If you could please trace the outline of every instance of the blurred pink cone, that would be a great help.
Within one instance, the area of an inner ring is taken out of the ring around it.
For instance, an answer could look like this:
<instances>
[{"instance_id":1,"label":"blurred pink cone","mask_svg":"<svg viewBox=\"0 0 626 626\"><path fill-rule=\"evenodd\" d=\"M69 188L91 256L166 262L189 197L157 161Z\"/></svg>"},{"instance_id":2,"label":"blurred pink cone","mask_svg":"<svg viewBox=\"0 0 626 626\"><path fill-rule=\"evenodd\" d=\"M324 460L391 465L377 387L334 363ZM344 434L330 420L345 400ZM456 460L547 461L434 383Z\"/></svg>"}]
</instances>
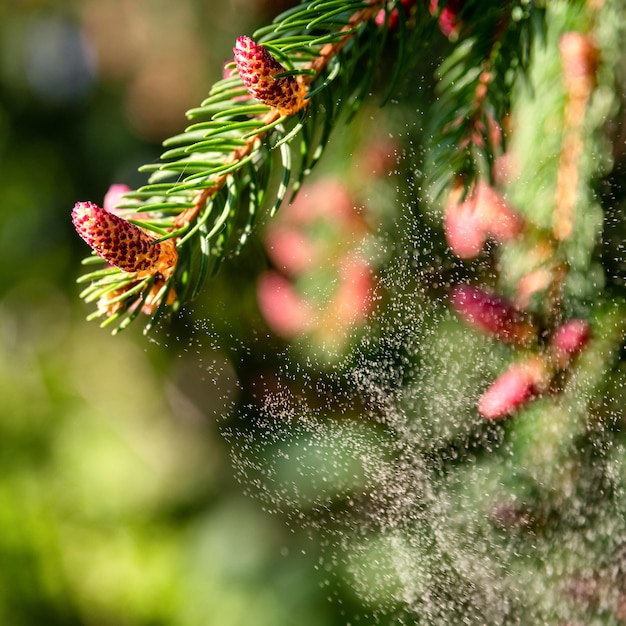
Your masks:
<instances>
[{"instance_id":1,"label":"blurred pink cone","mask_svg":"<svg viewBox=\"0 0 626 626\"><path fill-rule=\"evenodd\" d=\"M591 334L591 330L589 324L584 320L575 318L569 320L556 329L550 340L551 355L554 360L555 367L562 369L568 365L570 361L574 358L582 351L589 341Z\"/></svg>"},{"instance_id":2,"label":"blurred pink cone","mask_svg":"<svg viewBox=\"0 0 626 626\"><path fill-rule=\"evenodd\" d=\"M316 182L307 184L300 190L293 203L283 208L273 221L269 224L265 234L265 244L267 252L275 266L290 277L295 277L327 261L330 247L334 245L350 245L350 242L361 238L366 230L366 223L355 207L354 202L344 183L337 180L323 178ZM327 224L323 228L319 227L323 223Z\"/></svg>"},{"instance_id":3,"label":"blurred pink cone","mask_svg":"<svg viewBox=\"0 0 626 626\"><path fill-rule=\"evenodd\" d=\"M289 220L302 224L310 223L320 218L338 221L343 224L362 223L362 219L355 209L354 201L345 183L340 180L331 178L323 178L303 186L293 203L287 207L288 213L284 211L280 215L287 216Z\"/></svg>"},{"instance_id":4,"label":"blurred pink cone","mask_svg":"<svg viewBox=\"0 0 626 626\"><path fill-rule=\"evenodd\" d=\"M442 8L438 18L438 24L441 31L447 38L452 38L457 36L462 26L462 20L458 17L464 4L464 0L447 0ZM430 0L429 9L432 16L436 14L440 4L440 0Z\"/></svg>"},{"instance_id":5,"label":"blurred pink cone","mask_svg":"<svg viewBox=\"0 0 626 626\"><path fill-rule=\"evenodd\" d=\"M107 191L104 198L103 205L104 210L111 212L116 212L117 206L121 203L123 195L132 190L126 184L112 184Z\"/></svg>"},{"instance_id":6,"label":"blurred pink cone","mask_svg":"<svg viewBox=\"0 0 626 626\"><path fill-rule=\"evenodd\" d=\"M474 195L474 201L483 227L487 233L501 244L515 238L522 232L524 225L523 220L506 201L502 195L484 181L479 181Z\"/></svg>"},{"instance_id":7,"label":"blurred pink cone","mask_svg":"<svg viewBox=\"0 0 626 626\"><path fill-rule=\"evenodd\" d=\"M482 250L486 240L486 234L479 214L473 201L467 200L459 203L452 193L450 199L445 208L444 217L444 231L448 245L453 253L461 259L468 259L476 257Z\"/></svg>"},{"instance_id":8,"label":"blurred pink cone","mask_svg":"<svg viewBox=\"0 0 626 626\"><path fill-rule=\"evenodd\" d=\"M177 251L172 240L158 241L156 237L128 221L114 212L110 212L90 202L77 202L72 212L72 220L77 232L98 256L124 271L136 273L140 277L158 273L167 278L171 276L178 259Z\"/></svg>"},{"instance_id":9,"label":"blurred pink cone","mask_svg":"<svg viewBox=\"0 0 626 626\"><path fill-rule=\"evenodd\" d=\"M450 300L453 307L466 322L482 332L493 336L502 341L520 345L528 345L536 338L536 329L526 314L501 297L487 292L479 288L468 285L459 285L454 287L450 295Z\"/></svg>"},{"instance_id":10,"label":"blurred pink cone","mask_svg":"<svg viewBox=\"0 0 626 626\"><path fill-rule=\"evenodd\" d=\"M306 236L302 229L293 224L279 222L266 230L265 243L268 254L277 268L291 276L299 274L308 269L314 262L318 253L317 247Z\"/></svg>"},{"instance_id":11,"label":"blurred pink cone","mask_svg":"<svg viewBox=\"0 0 626 626\"><path fill-rule=\"evenodd\" d=\"M488 389L484 392L479 401L478 406L479 414L488 419L497 419L502 418L512 413L542 391L547 385L547 374L545 366L539 358L535 357L527 361L511 365L507 371L498 377Z\"/></svg>"},{"instance_id":12,"label":"blurred pink cone","mask_svg":"<svg viewBox=\"0 0 626 626\"><path fill-rule=\"evenodd\" d=\"M469 193L463 201L459 200L462 196L462 187L453 190L446 205L444 215L444 228L447 241L452 252L461 258L473 258L479 254L487 238L491 235L498 243L503 243L517 237L522 231L524 227L524 221L510 206L501 194L492 187L483 181L479 181L474 191Z\"/></svg>"},{"instance_id":13,"label":"blurred pink cone","mask_svg":"<svg viewBox=\"0 0 626 626\"><path fill-rule=\"evenodd\" d=\"M311 324L311 313L303 300L298 296L289 280L276 272L268 271L260 277L257 287L257 297L260 310L268 325L276 333L286 338L290 338L307 331Z\"/></svg>"}]
</instances>

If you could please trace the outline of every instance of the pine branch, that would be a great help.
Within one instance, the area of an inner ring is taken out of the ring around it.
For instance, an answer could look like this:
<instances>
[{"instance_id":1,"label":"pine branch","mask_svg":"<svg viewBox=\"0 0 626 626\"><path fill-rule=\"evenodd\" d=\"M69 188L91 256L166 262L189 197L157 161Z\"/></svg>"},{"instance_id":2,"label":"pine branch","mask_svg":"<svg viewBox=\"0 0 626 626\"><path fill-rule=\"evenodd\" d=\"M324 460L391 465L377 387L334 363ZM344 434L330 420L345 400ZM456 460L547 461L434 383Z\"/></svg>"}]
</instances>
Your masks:
<instances>
[{"instance_id":1,"label":"pine branch","mask_svg":"<svg viewBox=\"0 0 626 626\"><path fill-rule=\"evenodd\" d=\"M458 15L457 27L462 35L454 51L446 58L437 71L437 105L430 119L430 131L435 139L429 157L430 194L437 198L447 187L469 189L479 177L491 181L494 158L504 151L506 118L510 110L510 99L514 82L520 74L525 75L529 65L531 44L534 38L544 36L544 11L535 3L507 2L505 10L494 4L485 3L465 4L465 10Z\"/></svg>"},{"instance_id":2,"label":"pine branch","mask_svg":"<svg viewBox=\"0 0 626 626\"><path fill-rule=\"evenodd\" d=\"M150 316L146 331L167 310L173 310L197 296L208 275L216 272L224 258L241 250L263 211L275 213L291 189L293 194L318 161L334 128L357 109L369 92L393 26L397 57L387 91L388 96L414 51L433 31L433 15L441 21L442 13L427 10L421 2L371 0L312 0L283 13L270 25L254 33L254 40L240 36L235 47L235 62L225 66L226 76L214 85L205 101L187 114L192 124L181 134L167 140L160 162L141 168L150 174L148 185L126 193L116 206L104 206L113 217L105 242L83 236L98 256L87 259L86 264L108 261L112 266L90 272L79 279L89 284L81 295L88 302L97 302L97 309L89 318L103 318L102 325L113 325L115 331L124 328L142 312ZM519 1L490 13L491 21L468 22L469 36L462 35L447 63L442 66L439 92L441 115L433 119L441 137L432 179L440 188L452 176L462 176L469 185L476 170L468 165L468 151L477 144L473 134L491 110L497 110L496 120L505 112L511 66L512 57L521 68L527 49L521 39L533 37L529 25L536 6ZM155 264L147 271L112 253L117 235L128 230L123 223L133 224L132 238L136 245L168 248L170 265ZM486 62L480 31L499 17L507 26L492 40ZM462 86L450 78L470 64L482 69ZM75 222L86 214L94 223L103 216L95 215L91 203L78 203L74 211ZM477 11L483 3L468 1L459 19ZM488 160L493 158L493 142L485 141L481 149ZM456 98L462 102L460 118L455 107ZM480 86L485 84L484 95L476 98Z\"/></svg>"}]
</instances>

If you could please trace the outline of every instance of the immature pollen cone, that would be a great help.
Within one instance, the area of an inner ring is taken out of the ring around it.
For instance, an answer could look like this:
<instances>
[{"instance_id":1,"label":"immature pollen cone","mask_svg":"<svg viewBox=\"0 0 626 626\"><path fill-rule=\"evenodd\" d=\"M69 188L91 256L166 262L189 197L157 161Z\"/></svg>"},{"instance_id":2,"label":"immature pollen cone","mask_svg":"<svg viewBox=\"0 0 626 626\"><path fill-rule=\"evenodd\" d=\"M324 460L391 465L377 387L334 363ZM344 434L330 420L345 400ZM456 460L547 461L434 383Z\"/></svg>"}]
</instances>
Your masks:
<instances>
[{"instance_id":1,"label":"immature pollen cone","mask_svg":"<svg viewBox=\"0 0 626 626\"><path fill-rule=\"evenodd\" d=\"M177 261L177 254L174 243L170 240L159 242L145 231L118 215L108 211L90 202L77 202L72 212L72 221L79 235L99 256L123 271L137 273L138 277L159 273L166 278L170 276Z\"/></svg>"},{"instance_id":2,"label":"immature pollen cone","mask_svg":"<svg viewBox=\"0 0 626 626\"><path fill-rule=\"evenodd\" d=\"M236 45L233 50L238 72L245 86L252 97L276 109L283 115L293 114L305 106L306 86L302 81L293 76L286 76L275 78L276 75L287 71L265 48L246 36L240 36L236 41Z\"/></svg>"},{"instance_id":3,"label":"immature pollen cone","mask_svg":"<svg viewBox=\"0 0 626 626\"><path fill-rule=\"evenodd\" d=\"M550 340L551 355L553 359L555 366L560 369L564 369L569 363L573 359L585 348L589 341L591 336L591 329L589 323L581 319L574 318L567 321L556 329Z\"/></svg>"},{"instance_id":4,"label":"immature pollen cone","mask_svg":"<svg viewBox=\"0 0 626 626\"><path fill-rule=\"evenodd\" d=\"M468 285L458 285L451 290L450 300L453 307L466 322L477 329L502 341L519 345L528 345L536 338L536 329L528 316L505 299L476 287Z\"/></svg>"},{"instance_id":5,"label":"immature pollen cone","mask_svg":"<svg viewBox=\"0 0 626 626\"><path fill-rule=\"evenodd\" d=\"M446 37L451 38L456 38L463 24L459 16L466 0L448 0L442 8L438 18L439 28ZM431 15L435 15L439 8L440 0L430 0L429 9Z\"/></svg>"},{"instance_id":6,"label":"immature pollen cone","mask_svg":"<svg viewBox=\"0 0 626 626\"><path fill-rule=\"evenodd\" d=\"M501 243L514 239L522 233L524 226L524 221L510 206L501 194L481 179L472 191L462 201L463 188L459 186L452 190L445 208L444 219L444 226L446 238L449 246L454 253L461 258L473 258L479 254L488 236Z\"/></svg>"},{"instance_id":7,"label":"immature pollen cone","mask_svg":"<svg viewBox=\"0 0 626 626\"><path fill-rule=\"evenodd\" d=\"M491 385L481 396L478 406L479 413L485 418L494 420L502 418L512 413L534 397L542 393L548 381L546 369L540 358L531 358L526 361L513 364L501 375Z\"/></svg>"}]
</instances>

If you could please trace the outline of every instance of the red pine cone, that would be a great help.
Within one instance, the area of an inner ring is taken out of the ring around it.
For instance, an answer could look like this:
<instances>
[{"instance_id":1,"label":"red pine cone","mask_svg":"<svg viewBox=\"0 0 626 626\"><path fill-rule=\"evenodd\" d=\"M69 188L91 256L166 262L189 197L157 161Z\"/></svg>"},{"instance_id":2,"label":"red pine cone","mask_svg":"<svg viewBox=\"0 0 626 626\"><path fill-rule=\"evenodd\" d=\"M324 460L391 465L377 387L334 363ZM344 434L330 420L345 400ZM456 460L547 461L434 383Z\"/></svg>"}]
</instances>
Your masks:
<instances>
[{"instance_id":1,"label":"red pine cone","mask_svg":"<svg viewBox=\"0 0 626 626\"><path fill-rule=\"evenodd\" d=\"M236 45L233 50L238 72L245 86L252 97L276 109L283 115L293 114L305 106L306 87L303 82L292 76L274 77L287 70L261 45L257 44L247 36L239 36L236 41Z\"/></svg>"},{"instance_id":2,"label":"red pine cone","mask_svg":"<svg viewBox=\"0 0 626 626\"><path fill-rule=\"evenodd\" d=\"M159 272L165 276L169 276L177 261L177 253L172 240L157 243L156 239L137 226L118 215L108 211L90 202L77 202L72 212L72 221L79 235L98 255L113 265L124 271L137 273L139 277Z\"/></svg>"}]
</instances>

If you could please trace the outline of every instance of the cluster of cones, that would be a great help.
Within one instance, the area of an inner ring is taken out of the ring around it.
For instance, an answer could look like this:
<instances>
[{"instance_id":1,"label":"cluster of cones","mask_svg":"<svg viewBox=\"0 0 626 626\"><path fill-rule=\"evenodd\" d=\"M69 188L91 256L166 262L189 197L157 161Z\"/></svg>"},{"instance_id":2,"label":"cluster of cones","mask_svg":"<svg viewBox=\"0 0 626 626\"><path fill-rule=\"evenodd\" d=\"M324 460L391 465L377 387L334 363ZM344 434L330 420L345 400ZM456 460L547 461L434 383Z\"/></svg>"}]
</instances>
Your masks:
<instances>
[{"instance_id":1,"label":"cluster of cones","mask_svg":"<svg viewBox=\"0 0 626 626\"><path fill-rule=\"evenodd\" d=\"M478 409L481 415L489 419L499 419L511 414L534 398L554 392L553 383L558 375L565 371L590 341L591 330L588 322L578 318L571 318L556 327L543 347L511 365L488 387L479 400ZM451 290L451 305L464 320L475 328L504 342L522 347L538 346L541 332L530 316L507 300L484 289L467 285L460 285Z\"/></svg>"},{"instance_id":2,"label":"cluster of cones","mask_svg":"<svg viewBox=\"0 0 626 626\"><path fill-rule=\"evenodd\" d=\"M480 255L488 239L500 245L518 240L528 243L526 258L531 269L516 279L514 302L480 288L462 285L452 289L451 305L466 322L497 339L526 349L522 358L508 367L484 392L478 404L479 412L487 419L498 419L511 414L536 397L557 391L557 383L589 342L591 331L588 321L575 318L563 321L558 305L547 317L560 322L549 322L547 334L526 310L531 300L558 288L567 270L555 263L555 246L572 235L576 189L578 185L578 164L581 147L579 133L586 104L594 85L598 61L596 48L590 35L570 31L561 38L560 49L567 100L565 115L565 133L559 170L558 191L553 214L553 233L533 238L533 229L495 188L481 180L468 192L461 188L452 191L444 210L444 231L450 249L459 258L470 259ZM494 176L507 179L511 165L504 153Z\"/></svg>"}]
</instances>

